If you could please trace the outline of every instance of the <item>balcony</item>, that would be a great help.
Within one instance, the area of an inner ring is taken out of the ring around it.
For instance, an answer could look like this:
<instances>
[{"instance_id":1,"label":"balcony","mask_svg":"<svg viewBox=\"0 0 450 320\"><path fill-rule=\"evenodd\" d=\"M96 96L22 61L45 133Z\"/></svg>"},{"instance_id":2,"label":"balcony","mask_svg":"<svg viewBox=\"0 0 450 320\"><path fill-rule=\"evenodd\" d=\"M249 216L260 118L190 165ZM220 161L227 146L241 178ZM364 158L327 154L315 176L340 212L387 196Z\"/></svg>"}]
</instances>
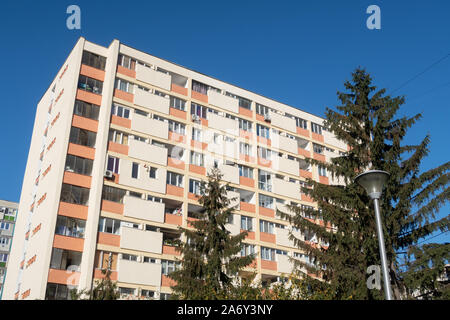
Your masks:
<instances>
[{"instance_id":1,"label":"balcony","mask_svg":"<svg viewBox=\"0 0 450 320\"><path fill-rule=\"evenodd\" d=\"M239 100L222 94L214 90L209 90L208 93L208 98L209 104L210 104L234 113L239 113Z\"/></svg>"},{"instance_id":2,"label":"balcony","mask_svg":"<svg viewBox=\"0 0 450 320\"><path fill-rule=\"evenodd\" d=\"M123 214L124 210L124 205L121 203L111 201L107 200L102 200L101 205L101 211L105 211L107 212L119 214Z\"/></svg>"},{"instance_id":3,"label":"balcony","mask_svg":"<svg viewBox=\"0 0 450 320\"><path fill-rule=\"evenodd\" d=\"M82 273L78 272L71 271L73 272L71 272L67 270L63 270L51 269L50 267L47 281L50 283L55 283L67 285L77 286L79 282L80 274Z\"/></svg>"},{"instance_id":4,"label":"balcony","mask_svg":"<svg viewBox=\"0 0 450 320\"><path fill-rule=\"evenodd\" d=\"M67 153L73 155L93 160L94 158L95 160L95 148L93 148L76 144L72 143L69 143L68 149Z\"/></svg>"},{"instance_id":5,"label":"balcony","mask_svg":"<svg viewBox=\"0 0 450 320\"><path fill-rule=\"evenodd\" d=\"M227 197L230 201L229 207L231 207L235 209L233 210L240 210L240 195L238 192L232 191L227 191Z\"/></svg>"},{"instance_id":6,"label":"balcony","mask_svg":"<svg viewBox=\"0 0 450 320\"><path fill-rule=\"evenodd\" d=\"M231 134L235 136L239 136L239 122L236 120L228 118L212 113L208 113L208 123L209 127Z\"/></svg>"},{"instance_id":7,"label":"balcony","mask_svg":"<svg viewBox=\"0 0 450 320\"><path fill-rule=\"evenodd\" d=\"M216 143L209 143L207 147L207 150L212 153L225 156L231 158L235 160L237 160L240 156L238 148L239 148L239 144L235 143L236 142L225 141L221 139Z\"/></svg>"},{"instance_id":8,"label":"balcony","mask_svg":"<svg viewBox=\"0 0 450 320\"><path fill-rule=\"evenodd\" d=\"M86 188L90 188L91 187L91 183L92 177L68 171L65 171L64 174L63 179L63 183L65 183L82 187Z\"/></svg>"},{"instance_id":9,"label":"balcony","mask_svg":"<svg viewBox=\"0 0 450 320\"><path fill-rule=\"evenodd\" d=\"M168 150L165 148L137 140L131 139L129 142L129 150L128 155L131 157L160 165L167 166L167 162Z\"/></svg>"},{"instance_id":10,"label":"balcony","mask_svg":"<svg viewBox=\"0 0 450 320\"><path fill-rule=\"evenodd\" d=\"M240 227L240 222L237 215L233 215L233 223L227 223L225 226L225 227L233 236L237 235L241 232Z\"/></svg>"},{"instance_id":11,"label":"balcony","mask_svg":"<svg viewBox=\"0 0 450 320\"><path fill-rule=\"evenodd\" d=\"M300 198L300 185L296 183L283 180L278 178L274 178L273 181L273 188L272 192L276 194L291 198L298 199Z\"/></svg>"},{"instance_id":12,"label":"balcony","mask_svg":"<svg viewBox=\"0 0 450 320\"><path fill-rule=\"evenodd\" d=\"M54 238L53 247L66 250L82 252L83 250L84 244L84 240L85 239L66 236L59 235L55 234Z\"/></svg>"},{"instance_id":13,"label":"balcony","mask_svg":"<svg viewBox=\"0 0 450 320\"><path fill-rule=\"evenodd\" d=\"M296 176L300 175L299 174L299 165L297 161L286 158L275 156L273 159L272 163L272 167L274 170L289 174Z\"/></svg>"},{"instance_id":14,"label":"balcony","mask_svg":"<svg viewBox=\"0 0 450 320\"><path fill-rule=\"evenodd\" d=\"M88 210L88 206L81 205L64 202L60 202L58 212L59 216L60 215L66 216L74 218L87 220Z\"/></svg>"},{"instance_id":15,"label":"balcony","mask_svg":"<svg viewBox=\"0 0 450 320\"><path fill-rule=\"evenodd\" d=\"M164 223L165 205L164 203L156 202L145 200L138 198L125 195L123 200L124 204L124 209L123 216L139 219L157 222Z\"/></svg>"},{"instance_id":16,"label":"balcony","mask_svg":"<svg viewBox=\"0 0 450 320\"><path fill-rule=\"evenodd\" d=\"M286 255L276 254L277 264L277 271L281 273L290 274L292 273L294 265L292 264L294 263L289 260L290 259L289 256Z\"/></svg>"},{"instance_id":17,"label":"balcony","mask_svg":"<svg viewBox=\"0 0 450 320\"><path fill-rule=\"evenodd\" d=\"M296 123L295 119L290 118L272 111L269 111L269 116L271 120L271 125L284 129L282 130L287 130L291 132L296 133L297 131Z\"/></svg>"},{"instance_id":18,"label":"balcony","mask_svg":"<svg viewBox=\"0 0 450 320\"><path fill-rule=\"evenodd\" d=\"M121 226L121 230L120 243L120 248L141 251L151 253L162 253L163 233L159 232L139 230L139 229Z\"/></svg>"},{"instance_id":19,"label":"balcony","mask_svg":"<svg viewBox=\"0 0 450 320\"><path fill-rule=\"evenodd\" d=\"M136 79L138 80L164 89L170 91L171 85L172 80L170 75L152 69L148 67L144 66L140 64L136 64Z\"/></svg>"},{"instance_id":20,"label":"balcony","mask_svg":"<svg viewBox=\"0 0 450 320\"><path fill-rule=\"evenodd\" d=\"M124 159L121 163L121 173L119 179L119 183L128 186L132 187L160 193L166 193L166 169L162 168L158 168L157 174L157 178L150 178L149 174L145 171L143 166L140 166L140 168L143 172L139 176L138 178L132 178L132 161Z\"/></svg>"},{"instance_id":21,"label":"balcony","mask_svg":"<svg viewBox=\"0 0 450 320\"><path fill-rule=\"evenodd\" d=\"M170 101L168 98L162 97L146 91L140 89L136 89L134 100L134 104L144 107L153 111L159 112L165 114L169 114L170 105Z\"/></svg>"},{"instance_id":22,"label":"balcony","mask_svg":"<svg viewBox=\"0 0 450 320\"><path fill-rule=\"evenodd\" d=\"M292 240L289 240L289 229L275 228L276 238L276 244L282 246L293 248L295 248L294 243Z\"/></svg>"},{"instance_id":23,"label":"balcony","mask_svg":"<svg viewBox=\"0 0 450 320\"><path fill-rule=\"evenodd\" d=\"M132 120L131 127L132 130L144 133L145 134L164 139L168 140L169 131L169 127L167 122L148 118L148 117L140 115L135 113Z\"/></svg>"},{"instance_id":24,"label":"balcony","mask_svg":"<svg viewBox=\"0 0 450 320\"><path fill-rule=\"evenodd\" d=\"M298 150L297 141L294 139L289 138L281 135L275 134L273 134L271 138L271 145L276 148L280 149L280 150L296 154Z\"/></svg>"},{"instance_id":25,"label":"balcony","mask_svg":"<svg viewBox=\"0 0 450 320\"><path fill-rule=\"evenodd\" d=\"M134 261L119 259L118 262L118 281L121 282L133 284L153 286L161 286L161 264L151 263L142 263Z\"/></svg>"},{"instance_id":26,"label":"balcony","mask_svg":"<svg viewBox=\"0 0 450 320\"><path fill-rule=\"evenodd\" d=\"M239 173L239 168L236 166L225 164L219 164L218 168L223 176L222 175L222 180L225 181L236 184L240 184ZM213 168L213 164L209 164L206 166L208 174Z\"/></svg>"}]
</instances>

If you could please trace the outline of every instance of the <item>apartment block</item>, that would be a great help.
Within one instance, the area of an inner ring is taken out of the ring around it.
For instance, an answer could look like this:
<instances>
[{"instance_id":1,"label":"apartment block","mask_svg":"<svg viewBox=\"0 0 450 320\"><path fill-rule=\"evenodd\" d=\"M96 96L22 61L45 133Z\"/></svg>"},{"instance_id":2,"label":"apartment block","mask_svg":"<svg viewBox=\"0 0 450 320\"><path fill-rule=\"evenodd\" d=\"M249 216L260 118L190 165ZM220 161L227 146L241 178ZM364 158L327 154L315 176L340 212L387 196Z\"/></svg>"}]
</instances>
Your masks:
<instances>
[{"instance_id":1,"label":"apartment block","mask_svg":"<svg viewBox=\"0 0 450 320\"><path fill-rule=\"evenodd\" d=\"M0 200L0 300L2 299L3 287L5 276L7 270L9 258L12 242L17 215L18 203L2 200Z\"/></svg>"},{"instance_id":2,"label":"apartment block","mask_svg":"<svg viewBox=\"0 0 450 320\"><path fill-rule=\"evenodd\" d=\"M95 280L102 278L101 268L108 268L112 271L111 278L118 283L122 299L167 299L171 294L169 273L178 267L180 256L173 244L175 239L182 239L178 226L188 227L188 222L201 207L198 202L200 183L214 166L220 169L235 209L227 227L232 234L249 231L241 251L242 255L255 253L256 259L240 276L254 272L265 282L275 281L293 269L289 258L308 259L288 238L291 226L277 215L277 209L287 211L285 205L317 206L300 191L308 177L326 184L334 182L323 167L309 166L304 159L313 158L325 162L347 151L347 146L324 129L322 118L140 51L115 40L107 48L80 38L37 106L36 116L19 206L19 212L4 293L5 299L70 299L70 289L90 289ZM314 236L295 231L301 239L315 245L326 245Z\"/></svg>"}]
</instances>

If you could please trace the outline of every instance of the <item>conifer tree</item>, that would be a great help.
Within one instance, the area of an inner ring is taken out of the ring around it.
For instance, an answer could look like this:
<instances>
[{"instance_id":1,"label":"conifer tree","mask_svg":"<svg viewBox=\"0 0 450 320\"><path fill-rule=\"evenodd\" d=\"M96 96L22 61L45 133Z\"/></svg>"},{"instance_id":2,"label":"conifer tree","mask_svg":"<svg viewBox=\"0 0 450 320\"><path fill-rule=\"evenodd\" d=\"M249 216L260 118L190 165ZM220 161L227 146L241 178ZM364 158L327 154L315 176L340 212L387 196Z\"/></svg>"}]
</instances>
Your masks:
<instances>
[{"instance_id":1,"label":"conifer tree","mask_svg":"<svg viewBox=\"0 0 450 320\"><path fill-rule=\"evenodd\" d=\"M435 232L447 232L449 228L449 215L437 219L436 214L449 200L449 177L450 161L435 168L421 173L420 165L424 157L428 155L429 135L416 145L406 145L402 143L409 128L421 118L421 113L410 117L396 117L398 111L406 98L386 95L386 89L378 90L372 83L372 78L364 69L358 68L352 73L352 80L344 82L346 92L337 92L341 105L334 110L327 108L324 127L349 146L348 152L332 159L330 164L309 158L311 165L326 167L332 182L340 181L340 185L327 185L308 179L309 188L303 186L302 191L317 202L318 209L304 209L291 205L287 207L295 214L278 213L304 232L313 232L325 245L313 245L296 238L291 232L290 236L296 245L310 256L310 261L295 261L296 270L305 270L311 283L318 282L311 275L320 276L333 294L333 299L384 299L383 285L379 290L370 290L366 283L368 277L367 268L372 265L381 265L375 223L373 203L364 190L354 182L355 176L369 169L383 170L390 173L380 203L386 250L393 293L396 299L408 297L416 290L433 292L434 296L442 296L442 288L436 284L436 276L449 257L448 244L434 244L422 245L422 241ZM405 253L409 254L404 266L400 259ZM314 220L304 218L310 215ZM319 218L324 223L317 223Z\"/></svg>"},{"instance_id":2,"label":"conifer tree","mask_svg":"<svg viewBox=\"0 0 450 320\"><path fill-rule=\"evenodd\" d=\"M189 222L194 229L186 228L181 229L186 238L186 242L180 243L178 249L182 255L180 268L168 275L177 283L172 287L175 298L184 299L204 299L208 300L221 299L227 299L233 290L233 281L240 270L251 263L254 257L250 255L243 257L237 256L241 249L241 243L247 233L245 232L232 236L225 226L234 209L230 205L233 200L228 198L226 187L220 181L222 176L218 169L213 169L208 175L208 181L201 184L199 202L203 209L196 215L197 220Z\"/></svg>"}]
</instances>

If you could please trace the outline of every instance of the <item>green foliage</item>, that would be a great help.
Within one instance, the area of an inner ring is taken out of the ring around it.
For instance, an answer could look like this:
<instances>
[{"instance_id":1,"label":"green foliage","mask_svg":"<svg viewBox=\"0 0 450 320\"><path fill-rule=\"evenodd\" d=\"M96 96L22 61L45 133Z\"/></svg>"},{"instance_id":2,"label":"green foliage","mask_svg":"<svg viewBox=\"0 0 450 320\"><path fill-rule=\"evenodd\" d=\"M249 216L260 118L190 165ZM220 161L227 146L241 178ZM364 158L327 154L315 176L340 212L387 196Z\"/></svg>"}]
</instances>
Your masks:
<instances>
[{"instance_id":1,"label":"green foliage","mask_svg":"<svg viewBox=\"0 0 450 320\"><path fill-rule=\"evenodd\" d=\"M225 226L233 210L230 206L230 201L227 197L226 186L220 184L221 174L216 168L208 176L208 183L203 182L201 188L201 195L199 202L202 206L202 210L197 215L196 220L189 222L194 229L180 228L186 237L187 242L180 242L178 249L182 254L181 267L168 276L176 281L176 285L171 288L175 291L173 297L179 299L203 299L207 300L226 299L228 293L233 287L233 278L243 268L253 262L254 256L241 257L237 256L241 249L241 243L247 233L232 236Z\"/></svg>"},{"instance_id":2,"label":"green foliage","mask_svg":"<svg viewBox=\"0 0 450 320\"><path fill-rule=\"evenodd\" d=\"M410 117L395 117L405 98L385 95L386 89L377 90L373 85L371 77L361 68L352 73L352 80L344 83L347 92L338 92L341 105L334 110L327 108L325 127L349 146L349 151L344 155L331 159L331 163L325 164L313 159L308 159L311 164L325 166L332 178L341 180L344 185L324 185L308 178L311 188L302 188L303 192L317 201L319 210L303 210L295 206L288 207L295 213L293 217L280 212L283 217L291 222L302 231L312 231L329 246L327 247L310 245L290 234L291 239L313 259L313 264L295 260L296 267L305 269L310 274L320 274L325 281L334 299L383 299L383 291L369 290L366 285L367 276L366 271L369 265L380 265L378 242L376 234L373 203L364 190L353 181L356 175L368 169L384 170L391 173L380 202L386 249L394 295L397 299L419 288L423 290L440 290L435 275L448 257L445 253L445 245L434 244L430 247L419 247L419 241L437 231L445 232L449 230L449 215L437 220L435 214L449 199L449 176L450 162L422 173L420 167L422 159L427 156L430 139L427 135L418 145L403 145L402 142L409 128L421 118L420 114ZM411 258L404 269L400 270L399 254L406 249ZM321 226L305 218L305 213L315 218L322 217L325 223ZM424 275L418 278L415 271L419 268Z\"/></svg>"},{"instance_id":3,"label":"green foliage","mask_svg":"<svg viewBox=\"0 0 450 320\"><path fill-rule=\"evenodd\" d=\"M101 273L105 276L101 280L97 282L93 289L89 290L82 290L78 291L74 288L71 292L71 299L74 300L116 300L120 298L120 294L117 288L117 284L110 279L111 271L107 269L103 269Z\"/></svg>"}]
</instances>

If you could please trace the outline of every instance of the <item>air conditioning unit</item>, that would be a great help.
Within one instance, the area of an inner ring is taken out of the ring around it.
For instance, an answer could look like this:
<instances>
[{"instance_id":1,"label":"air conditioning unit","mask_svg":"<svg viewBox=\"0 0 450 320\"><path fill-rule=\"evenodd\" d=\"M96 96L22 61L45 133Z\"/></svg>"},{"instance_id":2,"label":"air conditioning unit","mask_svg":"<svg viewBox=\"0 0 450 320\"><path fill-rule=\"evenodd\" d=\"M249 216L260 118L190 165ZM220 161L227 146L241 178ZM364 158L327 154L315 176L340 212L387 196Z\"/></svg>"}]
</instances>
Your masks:
<instances>
[{"instance_id":1,"label":"air conditioning unit","mask_svg":"<svg viewBox=\"0 0 450 320\"><path fill-rule=\"evenodd\" d=\"M271 117L269 113L266 113L264 116L264 120L268 122L272 121L271 120Z\"/></svg>"},{"instance_id":2,"label":"air conditioning unit","mask_svg":"<svg viewBox=\"0 0 450 320\"><path fill-rule=\"evenodd\" d=\"M200 117L198 115L194 114L192 114L192 121L200 121Z\"/></svg>"},{"instance_id":3,"label":"air conditioning unit","mask_svg":"<svg viewBox=\"0 0 450 320\"><path fill-rule=\"evenodd\" d=\"M114 176L112 171L110 170L106 170L105 173L104 177L105 176L107 178L113 178L113 176Z\"/></svg>"}]
</instances>

